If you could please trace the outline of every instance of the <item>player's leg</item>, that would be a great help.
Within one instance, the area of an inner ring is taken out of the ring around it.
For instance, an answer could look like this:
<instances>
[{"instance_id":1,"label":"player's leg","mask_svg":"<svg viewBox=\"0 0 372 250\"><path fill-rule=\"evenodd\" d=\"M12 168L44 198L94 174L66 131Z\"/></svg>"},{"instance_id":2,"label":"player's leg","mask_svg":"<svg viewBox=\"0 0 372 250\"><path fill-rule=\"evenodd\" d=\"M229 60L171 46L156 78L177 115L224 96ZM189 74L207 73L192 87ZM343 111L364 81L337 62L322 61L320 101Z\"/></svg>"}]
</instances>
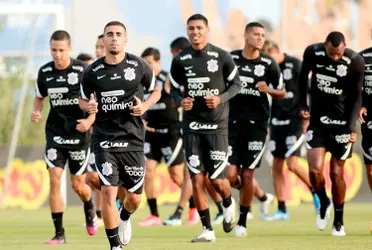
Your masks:
<instances>
[{"instance_id":1,"label":"player's leg","mask_svg":"<svg viewBox=\"0 0 372 250\"><path fill-rule=\"evenodd\" d=\"M208 194L213 201L214 201L217 208L217 213L215 217L212 221L212 225L217 225L222 224L224 218L223 213L223 209L222 200L223 202L221 195L216 191L211 182L209 178L209 176L205 176L205 188Z\"/></svg>"},{"instance_id":2,"label":"player's leg","mask_svg":"<svg viewBox=\"0 0 372 250\"><path fill-rule=\"evenodd\" d=\"M118 160L116 155L114 153L106 152L99 152L95 154L97 170L100 179L101 185L101 191L103 200L102 205L102 211L106 234L111 248L117 247L117 249L121 249L121 243L119 237L119 226L118 224L119 218L116 205L116 199L118 191L118 185L120 185L119 176Z\"/></svg>"},{"instance_id":3,"label":"player's leg","mask_svg":"<svg viewBox=\"0 0 372 250\"><path fill-rule=\"evenodd\" d=\"M119 212L120 216L119 225L119 237L123 245L127 245L130 241L132 232L130 217L137 209L140 205L143 186L145 179L145 173L144 162L145 157L143 152L127 152L119 154L122 156L119 158L121 166L120 171L120 178L123 182L123 186L127 192L126 197L124 203Z\"/></svg>"},{"instance_id":4,"label":"player's leg","mask_svg":"<svg viewBox=\"0 0 372 250\"><path fill-rule=\"evenodd\" d=\"M202 233L199 236L192 240L192 242L208 242L215 241L215 235L211 223L208 201L207 196L205 190L204 164L205 156L203 149L203 145L201 139L202 135L190 133L184 133L184 137L185 157L187 162L187 166L191 176L194 202L199 214L200 219L202 223L203 229Z\"/></svg>"},{"instance_id":5,"label":"player's leg","mask_svg":"<svg viewBox=\"0 0 372 250\"><path fill-rule=\"evenodd\" d=\"M245 237L247 234L246 227L247 215L250 209L255 192L254 181L254 172L256 168L259 168L263 155L265 151L265 145L267 133L267 126L264 124L249 124L245 131L240 137L240 139L237 145L237 165L241 167L240 174L241 179L242 183L240 191L240 214L239 218L238 225L235 229L235 236L240 237Z\"/></svg>"},{"instance_id":6,"label":"player's leg","mask_svg":"<svg viewBox=\"0 0 372 250\"><path fill-rule=\"evenodd\" d=\"M162 156L158 143L156 139L160 140L160 138L155 138L155 135L152 133L146 133L146 141L144 146L144 150L146 157L146 171L144 187L145 193L147 198L147 202L150 209L150 215L138 223L139 226L158 226L162 224L161 219L159 215L157 203L157 189L155 184L156 170L158 165L161 160Z\"/></svg>"},{"instance_id":7,"label":"player's leg","mask_svg":"<svg viewBox=\"0 0 372 250\"><path fill-rule=\"evenodd\" d=\"M69 150L68 163L71 175L71 182L72 188L76 194L80 197L84 205L84 210L86 226L86 229L89 235L95 235L97 231L98 227L97 217L92 199L92 194L91 189L85 182L85 180L90 151L90 148L84 148L81 150Z\"/></svg>"},{"instance_id":8,"label":"player's leg","mask_svg":"<svg viewBox=\"0 0 372 250\"><path fill-rule=\"evenodd\" d=\"M259 213L262 218L268 214L269 208L272 203L274 199L274 195L273 194L264 192L260 187L256 179L254 177L253 181L254 189L254 195L260 202L260 211ZM253 219L253 215L251 211L251 209L250 208L247 214L247 220L249 220Z\"/></svg>"},{"instance_id":9,"label":"player's leg","mask_svg":"<svg viewBox=\"0 0 372 250\"><path fill-rule=\"evenodd\" d=\"M362 142L363 156L366 169L366 174L368 183L371 190L372 192L372 138L372 131L366 126L368 125L363 124L362 127Z\"/></svg>"},{"instance_id":10,"label":"player's leg","mask_svg":"<svg viewBox=\"0 0 372 250\"><path fill-rule=\"evenodd\" d=\"M63 215L65 206L63 198L61 191L62 174L67 160L66 154L62 151L60 149L50 148L47 147L45 156L44 157L47 164L49 175L50 182L49 199L49 203L51 211L51 214L55 229L55 236L50 240L45 243L47 244L61 244L66 243L65 232L63 225Z\"/></svg>"},{"instance_id":11,"label":"player's leg","mask_svg":"<svg viewBox=\"0 0 372 250\"><path fill-rule=\"evenodd\" d=\"M316 219L316 224L319 230L323 230L327 227L331 209L331 202L326 193L325 186L325 181L323 173L324 164L324 160L326 152L324 135L322 131L314 128L310 125L306 136L308 153L307 151L307 158L309 166L309 175L311 184L314 191L318 196L320 201L320 208L317 214Z\"/></svg>"},{"instance_id":12,"label":"player's leg","mask_svg":"<svg viewBox=\"0 0 372 250\"><path fill-rule=\"evenodd\" d=\"M204 149L206 158L205 161L205 167L208 173L208 176L213 186L222 198L224 217L223 224L223 228L225 232L230 232L234 227L236 223L236 219L235 202L231 195L231 189L229 181L225 178L226 174L226 167L228 160L228 136L221 134L212 134L210 135L205 135L203 139L205 140L206 145Z\"/></svg>"}]
</instances>

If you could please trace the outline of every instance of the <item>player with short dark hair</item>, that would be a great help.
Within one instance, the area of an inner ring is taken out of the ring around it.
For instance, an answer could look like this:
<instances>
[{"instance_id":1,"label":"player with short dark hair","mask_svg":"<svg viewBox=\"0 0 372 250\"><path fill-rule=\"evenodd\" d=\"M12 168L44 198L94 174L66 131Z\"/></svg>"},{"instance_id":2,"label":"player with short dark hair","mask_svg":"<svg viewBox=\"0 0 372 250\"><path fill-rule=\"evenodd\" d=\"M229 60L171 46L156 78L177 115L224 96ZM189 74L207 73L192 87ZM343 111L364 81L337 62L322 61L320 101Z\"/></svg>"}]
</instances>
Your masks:
<instances>
[{"instance_id":1,"label":"player with short dark hair","mask_svg":"<svg viewBox=\"0 0 372 250\"><path fill-rule=\"evenodd\" d=\"M94 59L90 54L84 53L80 53L77 57L76 59L84 62L88 64L89 64L93 63Z\"/></svg>"},{"instance_id":2,"label":"player with short dark hair","mask_svg":"<svg viewBox=\"0 0 372 250\"><path fill-rule=\"evenodd\" d=\"M254 180L254 170L259 167L266 145L267 130L269 115L269 95L275 99L283 99L285 96L281 74L278 64L270 57L260 52L263 46L265 39L265 31L263 27L260 23L253 22L246 25L245 32L245 45L243 50L238 50L231 53L233 59L239 70L240 79L242 83L242 87L239 94L231 100L229 122L229 144L231 147L231 154L229 158L230 165L227 169L227 175L231 185L236 188L240 189L240 215L237 227L235 229L235 236L239 237L243 237L247 235L246 228L247 215L249 211L255 191Z\"/></svg>"},{"instance_id":3,"label":"player with short dark hair","mask_svg":"<svg viewBox=\"0 0 372 250\"><path fill-rule=\"evenodd\" d=\"M102 212L107 236L112 250L121 250L121 244L127 245L131 238L131 227L130 216L139 207L145 173L145 162L143 149L144 145L144 126L141 116L160 99L160 92L156 87L155 75L150 66L142 59L125 51L127 39L125 26L119 22L115 21L109 23L105 26L103 40L106 51L106 56L96 61L86 69L83 78L80 103L80 108L95 117L93 136L92 136L94 147L97 172L100 178L103 201ZM128 192L118 215L115 202L119 186L123 186ZM144 89L147 89L150 93L146 101L142 102L144 95Z\"/></svg>"},{"instance_id":4,"label":"player with short dark hair","mask_svg":"<svg viewBox=\"0 0 372 250\"><path fill-rule=\"evenodd\" d=\"M50 109L46 125L46 151L44 157L47 164L50 180L50 185L49 202L55 229L55 236L45 244L61 244L66 243L65 232L63 225L64 202L61 192L61 178L65 165L68 164L70 171L72 188L78 195L84 204L84 211L87 231L89 235L95 235L97 231L96 216L89 186L84 183L89 151L89 127L83 121L86 116L84 112L79 109L78 100L83 70L86 68L86 64L77 60L71 59L69 55L71 50L71 40L70 36L66 31L58 30L53 33L50 39L50 49L53 60L40 68L37 79L35 100L31 118L32 122L39 122L41 118L41 114L46 98L49 97L50 105Z\"/></svg>"},{"instance_id":5,"label":"player with short dark hair","mask_svg":"<svg viewBox=\"0 0 372 250\"><path fill-rule=\"evenodd\" d=\"M332 196L335 212L332 231L332 236L344 236L343 210L346 191L346 186L344 178L344 165L346 160L352 156L352 145L356 140L355 126L362 99L361 97L364 71L364 62L362 57L352 50L347 48L343 34L339 32L330 32L324 43L313 44L307 47L304 53L302 66L299 78L300 101L301 109L300 115L305 119L310 118L310 123L307 133L307 146L308 150L307 157L310 169L310 180L313 188L320 200L321 205L316 217L316 224L319 230L323 230L327 227L332 203L326 193L323 172L325 155L328 150L332 155L330 162L330 176L332 183ZM308 82L308 76L311 70L312 74L310 96L311 112L307 104Z\"/></svg>"},{"instance_id":6,"label":"player with short dark hair","mask_svg":"<svg viewBox=\"0 0 372 250\"><path fill-rule=\"evenodd\" d=\"M225 232L230 232L235 224L235 202L231 195L230 185L225 177L225 169L228 157L228 140L227 135L229 107L229 100L237 94L241 87L236 67L229 53L207 42L209 29L207 19L199 13L190 17L187 22L187 33L192 46L185 49L176 56L172 62L170 75L171 83L171 93L177 104L181 105L184 111L182 125L186 158L187 163L192 179L194 200L203 225L203 233L191 242L205 242L214 241L215 237L211 222L207 199L204 187L204 175L208 175L215 189L223 197L224 217L223 227Z\"/></svg>"},{"instance_id":7,"label":"player with short dark hair","mask_svg":"<svg viewBox=\"0 0 372 250\"><path fill-rule=\"evenodd\" d=\"M288 220L289 218L285 202L285 190L284 163L287 162L288 169L298 177L312 192L315 209L317 211L320 205L318 196L313 192L307 171L298 165L298 160L305 137L304 132L305 121L299 115L300 106L299 103L298 79L301 67L301 60L283 53L275 41L266 40L263 49L264 53L272 57L278 63L283 76L283 80L286 91L286 96L284 100L272 100L270 123L270 138L269 149L274 156L273 167L273 175L274 187L278 202L278 210L272 215L264 218L267 220Z\"/></svg>"}]
</instances>

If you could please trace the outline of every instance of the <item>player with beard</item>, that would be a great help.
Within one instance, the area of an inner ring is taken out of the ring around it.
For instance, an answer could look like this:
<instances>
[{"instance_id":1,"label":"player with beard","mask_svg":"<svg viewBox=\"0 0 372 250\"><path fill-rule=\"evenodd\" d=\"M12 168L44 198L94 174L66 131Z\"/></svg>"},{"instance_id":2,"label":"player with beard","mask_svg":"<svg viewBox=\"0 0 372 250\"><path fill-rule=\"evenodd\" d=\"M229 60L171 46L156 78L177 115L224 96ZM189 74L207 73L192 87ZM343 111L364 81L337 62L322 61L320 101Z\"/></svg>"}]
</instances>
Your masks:
<instances>
[{"instance_id":1,"label":"player with beard","mask_svg":"<svg viewBox=\"0 0 372 250\"><path fill-rule=\"evenodd\" d=\"M45 243L54 245L66 243L65 231L63 225L63 215L65 206L61 191L62 173L67 162L71 175L71 180L72 188L84 203L84 211L87 231L89 235L95 235L97 231L96 215L91 197L91 189L85 183L85 176L89 152L89 123L85 121L86 115L79 109L78 100L80 89L79 84L82 78L82 74L87 64L77 60L71 59L69 55L71 50L71 41L70 36L66 31L58 30L53 33L50 39L50 49L53 60L40 68L37 79L36 90L36 95L33 110L31 114L31 120L35 123L39 122L41 118L41 114L46 98L49 97L50 105L50 109L46 125L46 150L44 158L47 164L50 180L49 202L53 221L55 229L55 236L50 240Z\"/></svg>"},{"instance_id":2,"label":"player with beard","mask_svg":"<svg viewBox=\"0 0 372 250\"><path fill-rule=\"evenodd\" d=\"M313 188L320 200L320 208L316 217L316 224L319 230L323 230L327 227L332 204L326 193L323 171L325 154L328 150L331 154L330 167L330 178L332 182L332 196L335 212L332 230L332 236L345 236L343 221L343 212L346 190L346 184L344 178L344 162L352 155L352 145L356 140L355 126L358 113L361 109L364 62L362 56L350 49L346 48L344 35L339 32L330 32L324 43L313 44L307 47L304 53L302 66L299 78L299 93L301 109L300 115L305 119L310 118L310 123L307 133L307 146L308 150L307 157L310 169L310 180ZM310 71L312 72L310 95L310 110L307 104L308 78Z\"/></svg>"},{"instance_id":3,"label":"player with beard","mask_svg":"<svg viewBox=\"0 0 372 250\"><path fill-rule=\"evenodd\" d=\"M239 73L242 86L240 93L231 100L229 123L229 143L231 147L232 154L229 158L230 165L227 170L227 175L231 185L232 186L240 189L240 215L237 227L235 229L235 236L239 237L243 237L247 235L246 226L247 215L249 211L255 191L254 180L254 175L255 169L259 167L265 148L270 107L269 106L269 95L275 99L283 99L285 96L281 74L278 64L270 57L260 52L263 46L265 39L265 31L263 25L257 22L253 22L246 25L245 32L245 45L243 50L233 51L231 55L239 69Z\"/></svg>"},{"instance_id":4,"label":"player with beard","mask_svg":"<svg viewBox=\"0 0 372 250\"><path fill-rule=\"evenodd\" d=\"M285 198L286 186L284 174L284 163L287 162L288 169L293 173L312 191L308 173L305 169L298 165L298 160L305 137L304 132L305 122L299 115L300 106L299 104L298 79L301 67L301 61L280 51L279 46L273 41L267 40L264 45L263 52L275 59L275 60L278 63L283 76L283 80L286 91L286 98L283 100L273 100L271 109L270 130L271 134L270 136L271 140L269 144L269 149L274 156L273 167L273 175L274 187L278 202L278 210L272 215L264 218L267 220L289 220L289 214L286 209ZM316 194L312 192L315 209L317 213L320 206L319 199Z\"/></svg>"},{"instance_id":5,"label":"player with beard","mask_svg":"<svg viewBox=\"0 0 372 250\"><path fill-rule=\"evenodd\" d=\"M100 178L103 201L102 211L107 237L112 250L122 249L121 244L126 245L130 242L132 231L130 217L140 204L145 172L145 162L143 149L144 145L144 126L141 116L160 99L160 92L156 87L155 75L150 66L142 59L125 51L125 46L127 42L126 29L124 25L116 20L105 25L103 41L106 51L106 56L96 61L86 69L83 78L80 103L80 108L95 117L94 129L92 138L93 140L97 172ZM119 186L126 188L127 194L118 216L115 201ZM151 93L146 101L142 102L145 88Z\"/></svg>"},{"instance_id":6,"label":"player with beard","mask_svg":"<svg viewBox=\"0 0 372 250\"><path fill-rule=\"evenodd\" d=\"M203 15L195 14L187 20L187 32L191 45L178 54L172 61L170 76L171 84L171 93L177 104L181 104L184 110L183 115L182 127L187 165L192 178L194 200L203 226L203 232L191 242L207 242L215 240L215 236L211 223L205 188L205 174L209 177L213 186L223 199L224 215L223 227L225 232L230 232L235 225L235 202L231 195L230 185L225 177L225 169L228 158L228 140L227 135L229 107L229 100L237 94L241 87L236 67L229 53L207 42L207 37L209 30L208 21Z\"/></svg>"}]
</instances>

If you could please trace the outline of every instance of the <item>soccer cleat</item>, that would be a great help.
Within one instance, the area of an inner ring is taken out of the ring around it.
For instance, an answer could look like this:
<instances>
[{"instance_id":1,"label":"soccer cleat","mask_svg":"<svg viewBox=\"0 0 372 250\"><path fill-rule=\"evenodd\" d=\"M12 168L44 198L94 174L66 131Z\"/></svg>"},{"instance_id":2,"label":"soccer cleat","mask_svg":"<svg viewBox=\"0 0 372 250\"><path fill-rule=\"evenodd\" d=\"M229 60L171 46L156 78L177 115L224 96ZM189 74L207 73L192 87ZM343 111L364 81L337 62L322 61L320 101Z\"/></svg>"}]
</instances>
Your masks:
<instances>
[{"instance_id":1,"label":"soccer cleat","mask_svg":"<svg viewBox=\"0 0 372 250\"><path fill-rule=\"evenodd\" d=\"M274 195L270 193L266 193L266 197L267 197L266 201L262 202L261 201L260 208L260 216L263 218L267 215L269 211L269 207L273 201L274 199Z\"/></svg>"},{"instance_id":2,"label":"soccer cleat","mask_svg":"<svg viewBox=\"0 0 372 250\"><path fill-rule=\"evenodd\" d=\"M214 220L212 221L212 225L219 225L223 222L224 216L223 218L223 214L217 214Z\"/></svg>"},{"instance_id":3,"label":"soccer cleat","mask_svg":"<svg viewBox=\"0 0 372 250\"><path fill-rule=\"evenodd\" d=\"M246 228L240 225L237 225L234 230L235 237L245 237L247 236L247 232Z\"/></svg>"},{"instance_id":4,"label":"soccer cleat","mask_svg":"<svg viewBox=\"0 0 372 250\"><path fill-rule=\"evenodd\" d=\"M52 239L47 241L46 244L51 245L55 245L62 244L66 243L66 239L64 234L60 235L55 235Z\"/></svg>"},{"instance_id":5,"label":"soccer cleat","mask_svg":"<svg viewBox=\"0 0 372 250\"><path fill-rule=\"evenodd\" d=\"M329 201L329 205L325 208L324 208L321 206L316 216L316 224L318 229L320 230L324 230L328 225L328 223L332 206L332 203L330 199Z\"/></svg>"},{"instance_id":6,"label":"soccer cleat","mask_svg":"<svg viewBox=\"0 0 372 250\"><path fill-rule=\"evenodd\" d=\"M138 223L138 226L145 226L143 227L150 226L158 226L162 225L162 221L161 221L160 217L152 215L149 216L142 221Z\"/></svg>"},{"instance_id":7,"label":"soccer cleat","mask_svg":"<svg viewBox=\"0 0 372 250\"><path fill-rule=\"evenodd\" d=\"M85 211L86 222L85 225L87 233L91 236L93 236L97 233L98 229L98 218L94 210L92 209L93 210Z\"/></svg>"},{"instance_id":8,"label":"soccer cleat","mask_svg":"<svg viewBox=\"0 0 372 250\"><path fill-rule=\"evenodd\" d=\"M277 211L273 214L270 216L268 216L264 217L264 220L268 221L285 220L289 220L289 213L287 212L283 212L280 210Z\"/></svg>"},{"instance_id":9,"label":"soccer cleat","mask_svg":"<svg viewBox=\"0 0 372 250\"><path fill-rule=\"evenodd\" d=\"M346 234L344 230L344 226L342 225L333 225L332 230L332 236L345 236Z\"/></svg>"},{"instance_id":10,"label":"soccer cleat","mask_svg":"<svg viewBox=\"0 0 372 250\"><path fill-rule=\"evenodd\" d=\"M182 223L181 219L173 215L171 216L167 219L163 221L163 225L168 226L178 226L182 225Z\"/></svg>"},{"instance_id":11,"label":"soccer cleat","mask_svg":"<svg viewBox=\"0 0 372 250\"><path fill-rule=\"evenodd\" d=\"M205 228L203 228L203 230L201 234L196 238L191 241L192 243L205 242L212 242L216 240L216 238L214 232L215 231L208 230Z\"/></svg>"},{"instance_id":12,"label":"soccer cleat","mask_svg":"<svg viewBox=\"0 0 372 250\"><path fill-rule=\"evenodd\" d=\"M233 229L237 221L236 218L236 214L235 201L233 197L232 199L231 197L232 201L231 205L227 208L223 207L224 216L223 225L224 232L228 233L229 232Z\"/></svg>"},{"instance_id":13,"label":"soccer cleat","mask_svg":"<svg viewBox=\"0 0 372 250\"><path fill-rule=\"evenodd\" d=\"M246 218L247 222L249 220L253 220L254 216L252 212L248 212L247 215L247 220Z\"/></svg>"},{"instance_id":14,"label":"soccer cleat","mask_svg":"<svg viewBox=\"0 0 372 250\"><path fill-rule=\"evenodd\" d=\"M188 216L188 220L187 224L190 225L194 225L198 223L199 221L199 216L198 212L196 208L191 208L190 207Z\"/></svg>"},{"instance_id":15,"label":"soccer cleat","mask_svg":"<svg viewBox=\"0 0 372 250\"><path fill-rule=\"evenodd\" d=\"M316 214L319 210L320 208L320 201L318 195L315 193L313 193L313 201Z\"/></svg>"},{"instance_id":16,"label":"soccer cleat","mask_svg":"<svg viewBox=\"0 0 372 250\"><path fill-rule=\"evenodd\" d=\"M132 230L131 223L130 219L123 221L119 216L119 226L118 233L120 241L122 245L126 245L130 242L131 238Z\"/></svg>"}]
</instances>

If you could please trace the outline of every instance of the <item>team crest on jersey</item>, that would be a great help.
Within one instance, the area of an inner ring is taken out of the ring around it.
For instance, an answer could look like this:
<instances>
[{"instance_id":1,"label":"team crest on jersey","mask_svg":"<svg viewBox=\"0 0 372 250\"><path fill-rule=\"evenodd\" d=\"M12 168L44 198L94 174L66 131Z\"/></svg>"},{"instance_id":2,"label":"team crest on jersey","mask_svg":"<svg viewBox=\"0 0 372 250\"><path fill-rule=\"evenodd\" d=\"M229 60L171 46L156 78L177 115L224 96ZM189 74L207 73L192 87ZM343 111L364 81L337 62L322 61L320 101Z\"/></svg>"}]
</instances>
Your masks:
<instances>
[{"instance_id":1,"label":"team crest on jersey","mask_svg":"<svg viewBox=\"0 0 372 250\"><path fill-rule=\"evenodd\" d=\"M102 174L107 176L111 175L113 171L112 168L112 164L108 162L106 162L102 164Z\"/></svg>"},{"instance_id":2,"label":"team crest on jersey","mask_svg":"<svg viewBox=\"0 0 372 250\"><path fill-rule=\"evenodd\" d=\"M124 70L124 78L129 81L130 81L134 80L136 76L135 73L135 69L130 67L125 69Z\"/></svg>"},{"instance_id":3,"label":"team crest on jersey","mask_svg":"<svg viewBox=\"0 0 372 250\"><path fill-rule=\"evenodd\" d=\"M47 158L51 161L53 161L57 159L57 150L53 148L50 148L47 152Z\"/></svg>"},{"instance_id":4,"label":"team crest on jersey","mask_svg":"<svg viewBox=\"0 0 372 250\"><path fill-rule=\"evenodd\" d=\"M254 74L259 77L263 76L265 72L265 68L264 66L260 64L261 65L256 65L254 70Z\"/></svg>"},{"instance_id":5,"label":"team crest on jersey","mask_svg":"<svg viewBox=\"0 0 372 250\"><path fill-rule=\"evenodd\" d=\"M67 80L70 85L74 85L78 83L78 74L73 72L71 73L69 73L68 76L68 80Z\"/></svg>"},{"instance_id":6,"label":"team crest on jersey","mask_svg":"<svg viewBox=\"0 0 372 250\"><path fill-rule=\"evenodd\" d=\"M338 65L337 67L336 74L341 77L342 77L346 76L347 72L347 67L344 65Z\"/></svg>"},{"instance_id":7,"label":"team crest on jersey","mask_svg":"<svg viewBox=\"0 0 372 250\"><path fill-rule=\"evenodd\" d=\"M217 71L218 69L218 64L217 60L213 59L209 59L211 60L207 61L207 67L208 71L213 73Z\"/></svg>"},{"instance_id":8,"label":"team crest on jersey","mask_svg":"<svg viewBox=\"0 0 372 250\"><path fill-rule=\"evenodd\" d=\"M293 75L292 77L292 70L288 68L287 68L283 70L283 76L284 80L288 80L292 79Z\"/></svg>"},{"instance_id":9,"label":"team crest on jersey","mask_svg":"<svg viewBox=\"0 0 372 250\"><path fill-rule=\"evenodd\" d=\"M190 166L195 168L196 167L200 165L200 163L199 156L195 155L191 155L189 158L189 162Z\"/></svg>"}]
</instances>

